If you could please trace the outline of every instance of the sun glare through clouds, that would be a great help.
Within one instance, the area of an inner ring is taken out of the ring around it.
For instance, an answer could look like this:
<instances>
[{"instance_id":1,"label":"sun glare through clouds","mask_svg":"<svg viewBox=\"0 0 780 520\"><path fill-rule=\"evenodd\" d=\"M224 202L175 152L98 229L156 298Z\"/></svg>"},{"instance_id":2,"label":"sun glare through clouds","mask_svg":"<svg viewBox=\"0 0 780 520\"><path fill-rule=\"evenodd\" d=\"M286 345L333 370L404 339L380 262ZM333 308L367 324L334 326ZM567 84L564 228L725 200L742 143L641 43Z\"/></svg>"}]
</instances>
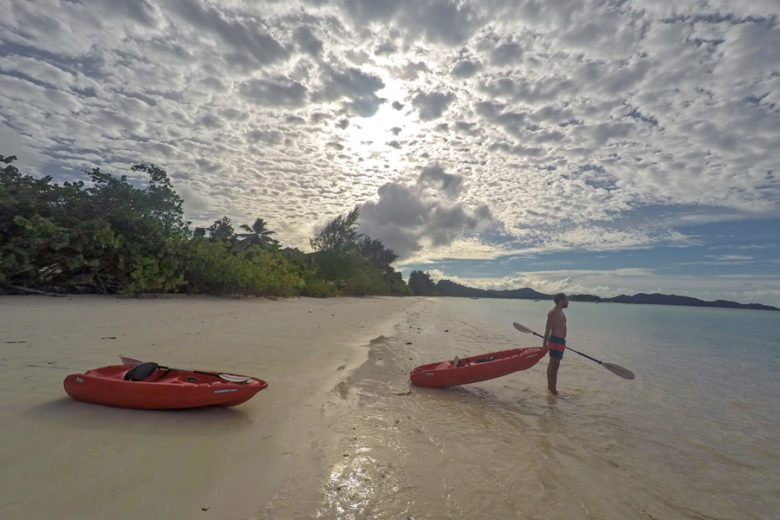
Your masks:
<instances>
[{"instance_id":1,"label":"sun glare through clouds","mask_svg":"<svg viewBox=\"0 0 780 520\"><path fill-rule=\"evenodd\" d=\"M46 2L7 0L0 34L0 151L25 174L71 183L93 168L142 181L130 165L151 162L167 171L193 226L207 227L226 216L238 224L263 217L283 245L308 250L312 233L333 218L360 206L361 231L394 250L404 271L438 269L443 276L516 286L519 274L535 270L552 279L567 270L568 290L609 294L658 290L698 297L780 304L780 239L780 166L775 144L779 141L780 2L738 0L679 0L672 2L581 0L574 2L453 0L245 1ZM653 280L627 284L624 270L611 287L588 270L651 269Z\"/></svg>"},{"instance_id":2,"label":"sun glare through clouds","mask_svg":"<svg viewBox=\"0 0 780 520\"><path fill-rule=\"evenodd\" d=\"M376 95L385 100L379 107L376 113L368 117L354 117L349 120L349 124L344 131L344 146L361 159L368 167L388 170L392 171L398 168L404 156L404 142L408 140L410 133L414 131L414 119L408 115L404 100L405 90L400 81L382 78L386 86Z\"/></svg>"}]
</instances>

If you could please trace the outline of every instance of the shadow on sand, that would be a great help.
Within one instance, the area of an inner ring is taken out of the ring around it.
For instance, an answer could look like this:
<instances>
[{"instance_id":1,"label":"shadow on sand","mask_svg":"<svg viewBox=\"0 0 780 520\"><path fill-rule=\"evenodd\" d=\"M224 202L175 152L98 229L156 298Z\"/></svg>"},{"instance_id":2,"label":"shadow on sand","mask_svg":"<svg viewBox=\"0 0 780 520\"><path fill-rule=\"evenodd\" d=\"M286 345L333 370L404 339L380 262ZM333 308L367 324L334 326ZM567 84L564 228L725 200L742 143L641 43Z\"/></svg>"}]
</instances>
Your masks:
<instances>
[{"instance_id":1,"label":"shadow on sand","mask_svg":"<svg viewBox=\"0 0 780 520\"><path fill-rule=\"evenodd\" d=\"M72 430L96 430L163 435L175 434L180 435L205 436L238 431L249 427L252 423L251 417L241 409L221 407L208 407L179 410L146 410L126 409L80 402L66 397L62 397L32 406L23 413L26 418L38 422L55 424L60 427Z\"/></svg>"}]
</instances>

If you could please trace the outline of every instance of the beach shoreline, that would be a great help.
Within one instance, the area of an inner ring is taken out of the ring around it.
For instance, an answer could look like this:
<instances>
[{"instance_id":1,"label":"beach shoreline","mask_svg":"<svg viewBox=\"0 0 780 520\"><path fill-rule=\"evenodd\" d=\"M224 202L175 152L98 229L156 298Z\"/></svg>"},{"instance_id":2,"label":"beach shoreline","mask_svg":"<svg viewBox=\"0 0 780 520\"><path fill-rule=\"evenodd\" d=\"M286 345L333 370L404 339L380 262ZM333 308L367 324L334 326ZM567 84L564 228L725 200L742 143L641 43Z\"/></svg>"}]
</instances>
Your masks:
<instances>
[{"instance_id":1,"label":"beach shoreline","mask_svg":"<svg viewBox=\"0 0 780 520\"><path fill-rule=\"evenodd\" d=\"M573 344L598 357L636 369L637 379L627 381L578 356L566 356L558 398L547 393L545 360L520 372L476 384L440 389L413 387L408 374L415 366L441 360L539 344L512 328L513 320L538 328L548 303L404 297L266 300L178 297L131 300L108 297L23 297L0 297L0 415L0 519L37 518L193 518L231 520L334 518L495 518L697 518L713 516L763 518L777 509L772 469L776 466L777 404L776 352L761 339L777 336L777 326L758 311L688 310L577 305L569 313ZM119 354L167 365L247 374L266 380L270 387L239 407L174 411L125 410L78 402L66 396L61 383L66 375L117 362ZM738 359L751 370L731 371L732 359Z\"/></svg>"},{"instance_id":2,"label":"beach shoreline","mask_svg":"<svg viewBox=\"0 0 780 520\"><path fill-rule=\"evenodd\" d=\"M724 313L722 309L692 309L683 317L680 311L657 306L650 309L578 305L569 313L573 342L602 359L619 361L637 370L637 379L628 382L580 356L566 356L558 397L547 392L545 359L528 369L489 381L441 389L417 387L410 384L409 371L420 364L518 347L539 346L536 338L517 333L510 323L516 320L537 327L548 309L547 302L491 302L444 298L420 298L405 314L392 335L371 341L367 360L334 389L326 418L336 443L326 448L318 476L309 488L284 486L284 498L269 503L256 518L601 518L605 519L734 517L763 518L777 507L771 488L776 479L765 479L777 457L766 447L775 445L777 419L771 415L777 384L767 377L761 403L736 388L729 388L729 399L718 398L723 379L735 381L709 340L676 344L693 321L739 338L765 321L761 311ZM655 327L661 317L673 330L664 338ZM321 496L304 505L295 502L299 496L311 497L311 487ZM682 393L694 397L697 406L673 398ZM722 354L730 358L735 349L730 341ZM608 328L601 325L617 317L621 318Z\"/></svg>"},{"instance_id":3,"label":"beach shoreline","mask_svg":"<svg viewBox=\"0 0 780 520\"><path fill-rule=\"evenodd\" d=\"M87 295L58 298L39 296L0 296L0 336L2 340L0 391L5 425L0 434L0 515L4 518L135 518L139 516L206 519L255 518L267 505L295 501L304 517L315 511L321 501L323 481L339 449L340 435L332 430L343 409L339 403L346 379L366 361L372 339L394 335L394 328L418 299L392 297L270 300L180 296L134 299ZM61 385L65 375L119 362L119 354L172 366L232 372L254 376L269 382L269 387L242 406L167 412L118 409L74 401L66 395Z\"/></svg>"}]
</instances>

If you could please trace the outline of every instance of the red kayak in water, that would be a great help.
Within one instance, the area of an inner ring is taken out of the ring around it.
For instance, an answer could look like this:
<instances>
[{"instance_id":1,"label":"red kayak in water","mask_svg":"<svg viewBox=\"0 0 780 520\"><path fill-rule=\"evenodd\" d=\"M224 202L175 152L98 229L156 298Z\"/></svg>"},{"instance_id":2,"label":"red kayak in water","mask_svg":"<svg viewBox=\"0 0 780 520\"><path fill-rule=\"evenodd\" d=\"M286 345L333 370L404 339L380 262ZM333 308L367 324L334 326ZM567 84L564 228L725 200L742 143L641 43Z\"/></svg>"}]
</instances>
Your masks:
<instances>
[{"instance_id":1,"label":"red kayak in water","mask_svg":"<svg viewBox=\"0 0 780 520\"><path fill-rule=\"evenodd\" d=\"M125 408L148 409L180 409L211 406L233 406L243 403L268 386L266 382L252 377L233 374L178 369L165 367L150 362L129 366L127 364L107 366L90 370L82 374L73 374L66 377L63 384L66 392L74 399L86 402Z\"/></svg>"},{"instance_id":2,"label":"red kayak in water","mask_svg":"<svg viewBox=\"0 0 780 520\"><path fill-rule=\"evenodd\" d=\"M419 366L410 373L411 382L418 386L440 388L457 385L468 384L500 377L514 372L530 368L547 354L547 349L540 347L527 347L496 352L460 359L456 358L450 361L445 361Z\"/></svg>"}]
</instances>

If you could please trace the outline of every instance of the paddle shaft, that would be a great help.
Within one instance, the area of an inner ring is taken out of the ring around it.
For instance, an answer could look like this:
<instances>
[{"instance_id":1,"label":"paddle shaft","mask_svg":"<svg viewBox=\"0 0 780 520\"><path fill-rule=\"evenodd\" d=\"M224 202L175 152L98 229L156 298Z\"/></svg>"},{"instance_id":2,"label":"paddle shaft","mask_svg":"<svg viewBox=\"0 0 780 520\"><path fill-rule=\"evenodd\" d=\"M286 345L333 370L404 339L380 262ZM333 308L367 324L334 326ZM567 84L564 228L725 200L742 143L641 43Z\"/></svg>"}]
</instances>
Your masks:
<instances>
[{"instance_id":1,"label":"paddle shaft","mask_svg":"<svg viewBox=\"0 0 780 520\"><path fill-rule=\"evenodd\" d=\"M179 371L190 372L205 375L209 375L218 377L222 379L234 382L244 382L253 379L249 376L241 376L230 374L221 373L197 370L174 368L176 367L158 366L159 369L173 371ZM124 365L136 365L142 363L141 361L136 359L120 356L120 358ZM241 381L238 381L240 377Z\"/></svg>"},{"instance_id":2,"label":"paddle shaft","mask_svg":"<svg viewBox=\"0 0 780 520\"><path fill-rule=\"evenodd\" d=\"M616 375L625 379L632 380L635 378L635 374L629 370L613 363L606 363L569 347L566 348L597 363ZM528 328L514 321L513 326L519 331L525 333L530 333L539 337L544 338L543 336Z\"/></svg>"},{"instance_id":3,"label":"paddle shaft","mask_svg":"<svg viewBox=\"0 0 780 520\"><path fill-rule=\"evenodd\" d=\"M574 352L582 356L587 358L600 364L604 364L599 360L588 355L578 351L568 346L565 348ZM533 331L531 331L532 334L544 339L544 336Z\"/></svg>"},{"instance_id":4,"label":"paddle shaft","mask_svg":"<svg viewBox=\"0 0 780 520\"><path fill-rule=\"evenodd\" d=\"M183 372L190 372L198 374L216 376L220 376L221 374L214 372L205 371L189 369L184 369L173 367L163 366L159 365L157 369L163 370Z\"/></svg>"}]
</instances>

